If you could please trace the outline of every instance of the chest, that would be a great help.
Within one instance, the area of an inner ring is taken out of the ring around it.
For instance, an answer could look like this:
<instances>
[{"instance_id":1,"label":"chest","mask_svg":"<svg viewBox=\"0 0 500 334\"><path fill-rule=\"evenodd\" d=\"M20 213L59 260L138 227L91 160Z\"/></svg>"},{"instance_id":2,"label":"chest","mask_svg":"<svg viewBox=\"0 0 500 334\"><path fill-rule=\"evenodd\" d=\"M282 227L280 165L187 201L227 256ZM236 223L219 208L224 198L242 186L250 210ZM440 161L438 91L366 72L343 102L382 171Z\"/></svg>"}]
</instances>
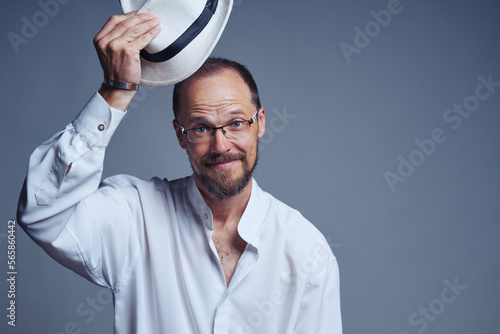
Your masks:
<instances>
[{"instance_id":1,"label":"chest","mask_svg":"<svg viewBox=\"0 0 500 334\"><path fill-rule=\"evenodd\" d=\"M212 237L225 277L227 286L228 286L235 271L238 262L245 249L247 243L241 238L237 232L233 233L230 233L222 231L214 231Z\"/></svg>"}]
</instances>

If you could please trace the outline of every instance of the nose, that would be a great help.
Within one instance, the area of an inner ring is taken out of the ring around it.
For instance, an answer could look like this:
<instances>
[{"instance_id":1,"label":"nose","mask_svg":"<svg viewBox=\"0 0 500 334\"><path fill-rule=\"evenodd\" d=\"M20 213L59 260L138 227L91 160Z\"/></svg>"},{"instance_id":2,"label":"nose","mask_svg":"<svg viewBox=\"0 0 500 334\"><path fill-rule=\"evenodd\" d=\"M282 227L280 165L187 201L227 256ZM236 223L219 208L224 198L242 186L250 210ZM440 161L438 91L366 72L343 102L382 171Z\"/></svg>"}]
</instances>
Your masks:
<instances>
[{"instance_id":1,"label":"nose","mask_svg":"<svg viewBox=\"0 0 500 334\"><path fill-rule=\"evenodd\" d=\"M224 130L220 128L216 129L214 129L214 132L210 139L211 139L211 143L210 152L213 153L221 154L226 153L230 149L232 144L231 143L227 138L224 133Z\"/></svg>"}]
</instances>

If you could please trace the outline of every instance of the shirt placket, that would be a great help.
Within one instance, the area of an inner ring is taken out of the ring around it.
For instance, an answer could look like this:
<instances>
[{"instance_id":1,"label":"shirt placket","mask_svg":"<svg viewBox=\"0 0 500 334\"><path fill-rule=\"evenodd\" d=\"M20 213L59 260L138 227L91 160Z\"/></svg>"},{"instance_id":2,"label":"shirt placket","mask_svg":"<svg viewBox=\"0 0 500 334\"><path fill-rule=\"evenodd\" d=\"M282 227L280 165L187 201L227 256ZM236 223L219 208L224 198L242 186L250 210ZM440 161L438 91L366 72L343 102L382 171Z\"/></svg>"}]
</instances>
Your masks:
<instances>
[{"instance_id":1,"label":"shirt placket","mask_svg":"<svg viewBox=\"0 0 500 334\"><path fill-rule=\"evenodd\" d=\"M230 317L233 312L230 297L239 284L251 270L254 266L258 257L258 250L250 244L247 245L237 264L234 274L230 282L229 286L226 287L226 282L224 272L214 243L212 239L213 229L213 225L211 212L203 212L202 215L205 225L209 244L212 251L212 255L217 259L219 276L221 276L219 280L224 287L224 292L215 310L213 326L213 334L219 334L228 333L229 328L228 328Z\"/></svg>"},{"instance_id":2,"label":"shirt placket","mask_svg":"<svg viewBox=\"0 0 500 334\"><path fill-rule=\"evenodd\" d=\"M216 308L215 312L213 333L216 334L229 333L229 328L230 318L234 313L234 306L231 302L231 294L236 292L237 287L246 276L252 269L257 261L258 255L257 249L250 245L247 246L236 266L235 272L232 278ZM222 267L219 261L219 265L222 272Z\"/></svg>"}]
</instances>

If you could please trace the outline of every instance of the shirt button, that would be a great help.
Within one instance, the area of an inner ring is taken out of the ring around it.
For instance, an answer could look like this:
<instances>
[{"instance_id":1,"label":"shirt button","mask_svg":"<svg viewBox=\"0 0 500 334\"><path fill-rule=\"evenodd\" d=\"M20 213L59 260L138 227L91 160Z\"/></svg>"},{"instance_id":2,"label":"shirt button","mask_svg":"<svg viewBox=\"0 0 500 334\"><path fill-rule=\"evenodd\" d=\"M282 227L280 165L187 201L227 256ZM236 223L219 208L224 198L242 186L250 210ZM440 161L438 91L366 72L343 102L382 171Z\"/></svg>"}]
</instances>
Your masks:
<instances>
[{"instance_id":1,"label":"shirt button","mask_svg":"<svg viewBox=\"0 0 500 334\"><path fill-rule=\"evenodd\" d=\"M99 132L100 131L104 131L105 127L105 125L103 124L99 124L98 127Z\"/></svg>"},{"instance_id":2,"label":"shirt button","mask_svg":"<svg viewBox=\"0 0 500 334\"><path fill-rule=\"evenodd\" d=\"M205 220L208 219L208 216L205 212L203 216L203 217Z\"/></svg>"}]
</instances>

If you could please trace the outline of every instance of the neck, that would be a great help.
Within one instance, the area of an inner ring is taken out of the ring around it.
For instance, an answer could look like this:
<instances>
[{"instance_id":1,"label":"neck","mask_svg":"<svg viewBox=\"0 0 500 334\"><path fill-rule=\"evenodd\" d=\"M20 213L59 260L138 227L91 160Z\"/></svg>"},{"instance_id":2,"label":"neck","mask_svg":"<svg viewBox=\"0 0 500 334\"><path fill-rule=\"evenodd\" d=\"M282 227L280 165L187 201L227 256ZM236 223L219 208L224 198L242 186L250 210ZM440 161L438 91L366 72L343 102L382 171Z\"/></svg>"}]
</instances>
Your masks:
<instances>
[{"instance_id":1,"label":"neck","mask_svg":"<svg viewBox=\"0 0 500 334\"><path fill-rule=\"evenodd\" d=\"M213 213L214 225L222 225L224 226L230 224L236 227L244 212L250 197L252 189L252 179L248 184L240 193L232 197L224 199L219 199L205 189L199 180L195 176L195 181L197 186L200 191L203 198Z\"/></svg>"}]
</instances>

